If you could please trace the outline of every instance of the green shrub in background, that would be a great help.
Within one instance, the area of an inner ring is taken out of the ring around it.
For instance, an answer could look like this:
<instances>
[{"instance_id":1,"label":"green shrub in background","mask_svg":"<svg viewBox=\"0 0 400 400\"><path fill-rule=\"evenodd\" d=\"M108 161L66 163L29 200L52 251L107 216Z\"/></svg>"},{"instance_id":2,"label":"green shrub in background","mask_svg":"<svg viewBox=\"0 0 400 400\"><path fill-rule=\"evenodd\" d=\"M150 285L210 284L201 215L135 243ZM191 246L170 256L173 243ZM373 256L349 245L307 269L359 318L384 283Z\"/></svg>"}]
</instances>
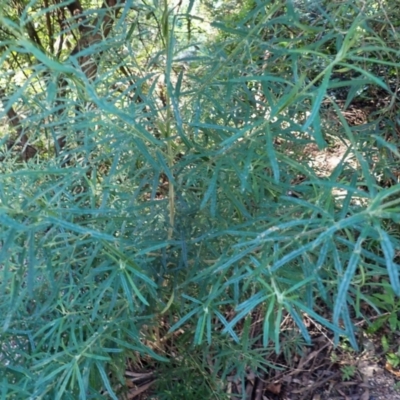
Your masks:
<instances>
[{"instance_id":1,"label":"green shrub in background","mask_svg":"<svg viewBox=\"0 0 400 400\"><path fill-rule=\"evenodd\" d=\"M63 399L120 398L125 388L125 366L157 363L161 378L158 383L159 398L224 398L226 376L246 374L246 368L273 368L266 355L287 350L289 332L281 331L283 318L291 316L296 331L294 347L311 341L305 318L329 328L337 340L344 335L357 349L357 335L351 318L363 317L361 303L377 308L371 295L376 277L390 284L395 296L400 294L398 255L399 185L394 183L398 159L397 140L398 11L385 1L321 2L248 1L241 12L225 1L215 13L217 19L209 28L210 12L206 3L187 2L174 7L166 2L120 3L109 0L103 8L93 0L76 9L77 2L49 6L44 2L18 2L18 8L2 7L1 26L2 154L0 185L1 263L0 290L1 398ZM321 150L339 141L349 148L332 172L323 176L308 164L306 146L312 142ZM347 108L353 103L374 105L365 122L355 126L348 121ZM69 24L49 33L48 28L60 12ZM170 377L187 373L184 387ZM251 328L256 317L261 331L255 337ZM72 51L60 42L72 41ZM264 351L253 348L260 339ZM66 18L67 9L79 17Z\"/></svg>"}]
</instances>

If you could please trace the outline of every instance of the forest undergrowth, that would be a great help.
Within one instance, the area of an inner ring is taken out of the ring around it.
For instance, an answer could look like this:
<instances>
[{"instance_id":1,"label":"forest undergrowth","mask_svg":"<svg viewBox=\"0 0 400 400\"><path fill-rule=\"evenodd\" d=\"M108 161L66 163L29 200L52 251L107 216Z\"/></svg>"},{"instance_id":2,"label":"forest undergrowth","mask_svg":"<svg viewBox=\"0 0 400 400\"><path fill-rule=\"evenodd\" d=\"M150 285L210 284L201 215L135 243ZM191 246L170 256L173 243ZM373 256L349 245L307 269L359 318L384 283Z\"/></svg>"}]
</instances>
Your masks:
<instances>
[{"instance_id":1,"label":"forest undergrowth","mask_svg":"<svg viewBox=\"0 0 400 400\"><path fill-rule=\"evenodd\" d=\"M0 230L0 372L2 399L123 399L144 398L167 399L260 399L264 396L330 396L350 395L342 382L355 380L369 342L375 346L369 359L382 360L386 372L394 376L400 364L397 332L400 327L399 228L399 37L400 13L393 1L252 1L238 2L156 1L17 1L0 3L0 95L1 99ZM295 383L293 368L309 368L306 384ZM338 377L335 390L325 387Z\"/></svg>"}]
</instances>

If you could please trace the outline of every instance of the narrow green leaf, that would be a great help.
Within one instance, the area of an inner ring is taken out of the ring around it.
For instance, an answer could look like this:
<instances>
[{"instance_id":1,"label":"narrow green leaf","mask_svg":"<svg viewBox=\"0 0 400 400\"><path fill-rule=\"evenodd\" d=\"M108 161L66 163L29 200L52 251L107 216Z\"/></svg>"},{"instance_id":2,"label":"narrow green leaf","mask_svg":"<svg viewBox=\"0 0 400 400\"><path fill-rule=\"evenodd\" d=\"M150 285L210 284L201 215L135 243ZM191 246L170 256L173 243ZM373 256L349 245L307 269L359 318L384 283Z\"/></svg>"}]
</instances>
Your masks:
<instances>
[{"instance_id":1,"label":"narrow green leaf","mask_svg":"<svg viewBox=\"0 0 400 400\"><path fill-rule=\"evenodd\" d=\"M226 331L232 338L235 342L239 343L239 338L235 332L230 326L228 321L226 319L218 310L214 310L215 315L217 316L222 323L226 329Z\"/></svg>"},{"instance_id":2,"label":"narrow green leaf","mask_svg":"<svg viewBox=\"0 0 400 400\"><path fill-rule=\"evenodd\" d=\"M345 304L342 310L342 315L345 327L346 327L347 336L349 339L350 343L355 350L359 352L359 347L355 336L354 327L352 320L351 321L349 310L347 304Z\"/></svg>"},{"instance_id":3,"label":"narrow green leaf","mask_svg":"<svg viewBox=\"0 0 400 400\"><path fill-rule=\"evenodd\" d=\"M324 264L327 257L328 252L331 248L332 242L328 240L324 242L319 252L318 258L317 262L315 266L315 271L318 275L318 270L322 268L323 264Z\"/></svg>"},{"instance_id":4,"label":"narrow green leaf","mask_svg":"<svg viewBox=\"0 0 400 400\"><path fill-rule=\"evenodd\" d=\"M352 198L353 198L354 194L355 193L351 190L347 190L346 196L344 200L341 205L341 210L339 214L339 219L344 219L348 213ZM351 180L350 187L351 188L356 188L358 177L358 173L354 173Z\"/></svg>"},{"instance_id":5,"label":"narrow green leaf","mask_svg":"<svg viewBox=\"0 0 400 400\"><path fill-rule=\"evenodd\" d=\"M226 148L237 141L239 139L243 138L247 132L254 128L255 128L260 125L261 125L262 121L260 120L256 122L257 123L247 125L243 128L239 130L233 135L227 139L221 142L220 145L221 148Z\"/></svg>"},{"instance_id":6,"label":"narrow green leaf","mask_svg":"<svg viewBox=\"0 0 400 400\"><path fill-rule=\"evenodd\" d=\"M61 384L58 388L56 394L55 400L62 400L66 391L67 386L70 381L71 376L73 372L73 367L72 369L71 364L68 364L64 367L66 367L65 373L63 375L60 379L62 383Z\"/></svg>"},{"instance_id":7,"label":"narrow green leaf","mask_svg":"<svg viewBox=\"0 0 400 400\"><path fill-rule=\"evenodd\" d=\"M326 327L334 332L338 335L346 335L346 332L343 330L337 325L333 324L329 321L322 317L317 313L313 310L301 302L293 299L290 301L297 307L304 312L317 321L322 325Z\"/></svg>"},{"instance_id":8,"label":"narrow green leaf","mask_svg":"<svg viewBox=\"0 0 400 400\"><path fill-rule=\"evenodd\" d=\"M400 158L400 153L396 145L393 144L386 141L385 139L378 135L371 135L377 142L380 145L387 148L388 150L394 154L399 158Z\"/></svg>"},{"instance_id":9,"label":"narrow green leaf","mask_svg":"<svg viewBox=\"0 0 400 400\"><path fill-rule=\"evenodd\" d=\"M129 282L131 287L136 295L144 305L149 306L149 304L142 294L141 293L133 281L133 280L129 274L128 271L125 270L125 275L127 278Z\"/></svg>"},{"instance_id":10,"label":"narrow green leaf","mask_svg":"<svg viewBox=\"0 0 400 400\"><path fill-rule=\"evenodd\" d=\"M276 317L274 323L274 337L275 349L275 353L278 354L280 353L280 345L281 347L280 338L281 327L282 317L282 306L281 304L277 304Z\"/></svg>"},{"instance_id":11,"label":"narrow green leaf","mask_svg":"<svg viewBox=\"0 0 400 400\"><path fill-rule=\"evenodd\" d=\"M125 297L128 303L130 311L133 312L134 306L133 308L132 294L129 289L128 284L126 280L125 273L125 271L121 271L119 275L120 281L123 289L125 293Z\"/></svg>"},{"instance_id":12,"label":"narrow green leaf","mask_svg":"<svg viewBox=\"0 0 400 400\"><path fill-rule=\"evenodd\" d=\"M167 175L168 179L171 184L176 185L176 183L172 173L169 167L165 161L163 156L162 155L158 150L156 153L157 158L162 169L165 173Z\"/></svg>"},{"instance_id":13,"label":"narrow green leaf","mask_svg":"<svg viewBox=\"0 0 400 400\"><path fill-rule=\"evenodd\" d=\"M203 304L200 300L188 295L184 294L182 294L182 298L189 300L196 304Z\"/></svg>"},{"instance_id":14,"label":"narrow green leaf","mask_svg":"<svg viewBox=\"0 0 400 400\"><path fill-rule=\"evenodd\" d=\"M187 321L194 315L199 312L200 312L202 308L200 307L196 307L196 308L192 310L182 318L170 328L168 332L171 333L175 331Z\"/></svg>"},{"instance_id":15,"label":"narrow green leaf","mask_svg":"<svg viewBox=\"0 0 400 400\"><path fill-rule=\"evenodd\" d=\"M273 265L270 270L271 273L276 271L284 265L300 256L302 254L309 250L318 244L319 240L315 240L311 242L306 244L305 244L298 249L295 250L284 256L276 262Z\"/></svg>"},{"instance_id":16,"label":"narrow green leaf","mask_svg":"<svg viewBox=\"0 0 400 400\"><path fill-rule=\"evenodd\" d=\"M268 343L271 337L270 326L270 320L273 314L272 314L274 310L275 306L275 297L271 297L269 301L269 302L266 314L264 318L263 329L263 346L266 347L268 346Z\"/></svg>"},{"instance_id":17,"label":"narrow green leaf","mask_svg":"<svg viewBox=\"0 0 400 400\"><path fill-rule=\"evenodd\" d=\"M349 64L341 62L339 64L359 72L365 76L369 79L375 84L381 87L390 93L391 93L391 91L387 84L377 77L370 72L363 69L354 64Z\"/></svg>"},{"instance_id":18,"label":"narrow green leaf","mask_svg":"<svg viewBox=\"0 0 400 400\"><path fill-rule=\"evenodd\" d=\"M339 325L339 319L341 312L342 308L346 305L347 300L346 299L351 281L357 268L360 257L361 249L362 244L365 239L367 231L364 229L355 243L353 251L347 266L347 268L339 284L336 300L334 307L333 316L333 321L335 325Z\"/></svg>"},{"instance_id":19,"label":"narrow green leaf","mask_svg":"<svg viewBox=\"0 0 400 400\"><path fill-rule=\"evenodd\" d=\"M140 138L134 138L132 139L136 147L149 163L155 171L159 171L159 166L158 164L151 155L148 150L148 146L146 146Z\"/></svg>"},{"instance_id":20,"label":"narrow green leaf","mask_svg":"<svg viewBox=\"0 0 400 400\"><path fill-rule=\"evenodd\" d=\"M45 376L40 378L39 383L42 384L51 380L61 373L66 371L68 368L68 363L57 368L52 370L50 373Z\"/></svg>"},{"instance_id":21,"label":"narrow green leaf","mask_svg":"<svg viewBox=\"0 0 400 400\"><path fill-rule=\"evenodd\" d=\"M204 209L204 208L211 197L212 196L216 196L216 185L219 173L220 165L218 162L217 164L213 170L213 174L209 182L208 187L205 193L202 201L200 205L200 209Z\"/></svg>"},{"instance_id":22,"label":"narrow green leaf","mask_svg":"<svg viewBox=\"0 0 400 400\"><path fill-rule=\"evenodd\" d=\"M227 83L240 83L247 82L245 83L252 82L271 82L282 83L290 85L291 84L288 80L272 75L248 75L250 76L239 77L231 79L228 80Z\"/></svg>"},{"instance_id":23,"label":"narrow green leaf","mask_svg":"<svg viewBox=\"0 0 400 400\"><path fill-rule=\"evenodd\" d=\"M128 334L127 338L129 338L129 342L119 339L114 336L108 338L111 342L115 342L115 343L119 348L128 349L132 350L141 354L145 354L158 361L163 362L169 362L169 359L161 356L156 353L150 348L145 346L140 343L136 346L131 344L133 340L137 340L138 335L127 332Z\"/></svg>"},{"instance_id":24,"label":"narrow green leaf","mask_svg":"<svg viewBox=\"0 0 400 400\"><path fill-rule=\"evenodd\" d=\"M86 395L87 389L85 386L79 366L79 365L76 361L74 364L74 376L75 376L78 383L79 391L79 399L85 400L86 399Z\"/></svg>"},{"instance_id":25,"label":"narrow green leaf","mask_svg":"<svg viewBox=\"0 0 400 400\"><path fill-rule=\"evenodd\" d=\"M175 96L178 101L180 96L182 84L184 72L185 71L181 70L178 76L177 82L175 86L174 94L174 98Z\"/></svg>"},{"instance_id":26,"label":"narrow green leaf","mask_svg":"<svg viewBox=\"0 0 400 400\"><path fill-rule=\"evenodd\" d=\"M194 341L195 345L200 345L202 342L202 338L203 338L206 321L206 319L208 312L209 311L203 310L203 312L198 319L197 323L194 337Z\"/></svg>"},{"instance_id":27,"label":"narrow green leaf","mask_svg":"<svg viewBox=\"0 0 400 400\"><path fill-rule=\"evenodd\" d=\"M1 384L1 400L5 400L7 399L7 395L9 386L8 385L7 378L5 377L3 377Z\"/></svg>"},{"instance_id":28,"label":"narrow green leaf","mask_svg":"<svg viewBox=\"0 0 400 400\"><path fill-rule=\"evenodd\" d=\"M89 235L97 239L114 242L116 238L106 233L102 233L94 230L90 228L71 223L61 219L50 216L49 215L46 219L49 223L58 225L59 226L70 230L77 233Z\"/></svg>"},{"instance_id":29,"label":"narrow green leaf","mask_svg":"<svg viewBox=\"0 0 400 400\"><path fill-rule=\"evenodd\" d=\"M267 153L273 172L275 183L279 184L280 178L280 171L279 166L277 160L276 153L274 147L272 134L271 134L269 121L267 121L265 125L266 131L266 147Z\"/></svg>"},{"instance_id":30,"label":"narrow green leaf","mask_svg":"<svg viewBox=\"0 0 400 400\"><path fill-rule=\"evenodd\" d=\"M131 267L134 273L141 274L141 278L151 285L156 286L156 284L144 274L140 266L133 260L121 251L116 247L111 244L107 241L102 241L103 246L109 250L109 253L105 253L119 265L120 261L123 261L127 267Z\"/></svg>"},{"instance_id":31,"label":"narrow green leaf","mask_svg":"<svg viewBox=\"0 0 400 400\"><path fill-rule=\"evenodd\" d=\"M307 130L311 125L313 123L316 116L318 114L327 89L332 71L332 67L330 67L325 70L325 74L321 84L317 91L317 95L314 102L310 115L305 123L302 128L303 131L307 131ZM325 141L321 138L316 137L316 142L317 140L318 145L323 144L324 147L326 145Z\"/></svg>"},{"instance_id":32,"label":"narrow green leaf","mask_svg":"<svg viewBox=\"0 0 400 400\"><path fill-rule=\"evenodd\" d=\"M165 307L164 308L160 313L161 314L165 314L170 308L174 301L175 295L174 291L172 291L171 295Z\"/></svg>"},{"instance_id":33,"label":"narrow green leaf","mask_svg":"<svg viewBox=\"0 0 400 400\"><path fill-rule=\"evenodd\" d=\"M253 310L257 307L256 306L267 300L270 296L265 295L263 290L244 302L237 307L238 310L240 308L241 311L229 322L228 326L225 327L222 332L225 333L232 329L241 320Z\"/></svg>"},{"instance_id":34,"label":"narrow green leaf","mask_svg":"<svg viewBox=\"0 0 400 400\"><path fill-rule=\"evenodd\" d=\"M30 54L34 55L37 59L45 65L51 70L65 73L74 75L79 73L78 71L70 65L63 64L54 59L49 57L45 54L37 47L28 40L23 38L19 38L18 44L23 48Z\"/></svg>"},{"instance_id":35,"label":"narrow green leaf","mask_svg":"<svg viewBox=\"0 0 400 400\"><path fill-rule=\"evenodd\" d=\"M249 31L241 29L236 29L232 27L230 27L225 24L221 22L213 22L212 21L211 26L220 30L231 34L236 35L240 37L246 37Z\"/></svg>"},{"instance_id":36,"label":"narrow green leaf","mask_svg":"<svg viewBox=\"0 0 400 400\"><path fill-rule=\"evenodd\" d=\"M304 324L302 319L298 314L294 308L286 301L283 304L289 313L292 317L296 324L299 328L301 333L308 344L311 344L311 338Z\"/></svg>"},{"instance_id":37,"label":"narrow green leaf","mask_svg":"<svg viewBox=\"0 0 400 400\"><path fill-rule=\"evenodd\" d=\"M400 296L400 277L399 279L400 271L400 266L394 262L395 255L395 251L391 241L390 237L386 231L382 229L378 224L376 227L380 237L380 243L386 262L386 267L388 272L391 285L394 293L398 296Z\"/></svg>"},{"instance_id":38,"label":"narrow green leaf","mask_svg":"<svg viewBox=\"0 0 400 400\"><path fill-rule=\"evenodd\" d=\"M103 356L101 355L89 353L85 352L83 355L87 358L93 359L101 361L112 361L111 357L107 356Z\"/></svg>"},{"instance_id":39,"label":"narrow green leaf","mask_svg":"<svg viewBox=\"0 0 400 400\"><path fill-rule=\"evenodd\" d=\"M298 292L300 288L301 288L309 283L313 282L314 280L315 279L311 276L310 276L306 278L292 286L288 289L284 291L285 297L289 294Z\"/></svg>"},{"instance_id":40,"label":"narrow green leaf","mask_svg":"<svg viewBox=\"0 0 400 400\"><path fill-rule=\"evenodd\" d=\"M98 362L96 362L96 365L108 394L113 400L118 400L118 399L113 390L111 387L109 380L102 363Z\"/></svg>"},{"instance_id":41,"label":"narrow green leaf","mask_svg":"<svg viewBox=\"0 0 400 400\"><path fill-rule=\"evenodd\" d=\"M6 226L16 230L20 232L26 231L28 228L28 227L24 225L19 223L19 222L5 214L0 210L0 224L2 224Z\"/></svg>"}]
</instances>

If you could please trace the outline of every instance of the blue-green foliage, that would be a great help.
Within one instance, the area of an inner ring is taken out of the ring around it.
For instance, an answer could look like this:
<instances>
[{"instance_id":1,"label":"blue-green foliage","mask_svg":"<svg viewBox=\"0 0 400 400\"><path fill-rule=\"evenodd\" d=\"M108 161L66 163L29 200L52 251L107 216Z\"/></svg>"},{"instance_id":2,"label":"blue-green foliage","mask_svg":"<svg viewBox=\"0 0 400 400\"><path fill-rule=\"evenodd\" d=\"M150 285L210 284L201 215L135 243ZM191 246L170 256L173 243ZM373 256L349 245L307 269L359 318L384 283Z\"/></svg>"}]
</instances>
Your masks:
<instances>
[{"instance_id":1,"label":"blue-green foliage","mask_svg":"<svg viewBox=\"0 0 400 400\"><path fill-rule=\"evenodd\" d=\"M211 354L219 367L214 380L224 377L234 368L243 373L252 356L257 367L270 368L264 356L254 353L248 327L255 312L260 314L262 346L281 352L282 319L289 315L306 343L311 342L304 315L349 340L357 349L357 335L351 318L360 314L360 301L371 303L363 288L376 275L391 283L394 295L400 295L398 255L399 184L385 189L377 186L377 172L390 170L390 165L374 171L372 159L399 161L397 148L380 131L385 123L369 121L362 128L348 124L341 106L359 98L364 89L375 87L394 97L390 83L373 71L376 64L398 69L398 49L384 44L374 26L374 10L350 3L337 7L327 2L312 9L304 2L249 2L236 14L214 21L215 37L198 44L192 33L205 27L195 14L207 11L192 0L179 11L167 8L166 3L123 8L111 35L79 55L97 54L97 76L88 77L77 55L61 60L25 38L22 26L1 13L1 22L12 34L2 45L2 71L16 68L9 56L31 57L24 85L10 84L1 117L13 107L26 113L21 125L39 154L23 163L4 140L0 182L0 367L2 398L83 399L117 397L118 382L124 384L125 362L143 357L162 363L172 362L168 354L164 354L154 332L163 326L163 336L184 332L187 345ZM345 141L348 151L336 168L323 175L307 163L306 145L314 142L321 151L332 141ZM175 55L194 43L198 49L186 65L175 61ZM67 142L57 158L51 147L60 136ZM339 87L349 93L345 101L337 100ZM344 158L351 153L356 161L350 166ZM0 82L3 87L9 78L3 71ZM355 19L346 17L350 9L357 12ZM340 198L334 193L338 188L345 194Z\"/></svg>"}]
</instances>

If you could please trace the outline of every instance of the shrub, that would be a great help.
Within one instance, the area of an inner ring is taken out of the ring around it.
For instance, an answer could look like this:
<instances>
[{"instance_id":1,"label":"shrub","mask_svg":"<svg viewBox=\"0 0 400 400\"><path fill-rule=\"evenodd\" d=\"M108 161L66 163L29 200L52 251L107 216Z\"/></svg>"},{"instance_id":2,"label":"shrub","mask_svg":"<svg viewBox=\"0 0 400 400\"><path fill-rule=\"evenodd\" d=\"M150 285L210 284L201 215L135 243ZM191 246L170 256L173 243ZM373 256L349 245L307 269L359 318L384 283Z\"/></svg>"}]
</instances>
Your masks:
<instances>
[{"instance_id":1,"label":"shrub","mask_svg":"<svg viewBox=\"0 0 400 400\"><path fill-rule=\"evenodd\" d=\"M125 389L125 365L157 361L160 372L189 371L186 389L202 396L223 396L225 379L230 373L245 374L247 365L267 369L273 367L265 355L282 350L283 320L290 316L299 344L311 342L308 323L321 324L333 332L336 340L345 335L357 349L353 318L363 316L360 303L372 304L373 276L390 283L395 296L400 294L398 257L399 185L394 183L398 153L395 112L397 101L398 37L388 5L326 2L309 5L305 2L246 2L248 12L222 16L213 24L214 36L204 36L208 9L192 1L175 9L166 5L134 5L108 1L109 8L94 8L86 13L73 2L66 7L78 14L54 34L31 30L55 19L57 6L38 8L39 3L1 13L3 112L3 159L1 166L1 294L2 392L4 398L114 398ZM340 143L348 149L333 169L312 168L310 145L319 151ZM166 379L159 384L160 398L179 398L179 385L168 386ZM373 108L359 125L349 118L350 107L366 109L366 104ZM59 44L74 32L77 40L71 52ZM256 335L249 327L258 319ZM383 109L378 108L377 98L383 99ZM261 343L264 353L254 347Z\"/></svg>"}]
</instances>

